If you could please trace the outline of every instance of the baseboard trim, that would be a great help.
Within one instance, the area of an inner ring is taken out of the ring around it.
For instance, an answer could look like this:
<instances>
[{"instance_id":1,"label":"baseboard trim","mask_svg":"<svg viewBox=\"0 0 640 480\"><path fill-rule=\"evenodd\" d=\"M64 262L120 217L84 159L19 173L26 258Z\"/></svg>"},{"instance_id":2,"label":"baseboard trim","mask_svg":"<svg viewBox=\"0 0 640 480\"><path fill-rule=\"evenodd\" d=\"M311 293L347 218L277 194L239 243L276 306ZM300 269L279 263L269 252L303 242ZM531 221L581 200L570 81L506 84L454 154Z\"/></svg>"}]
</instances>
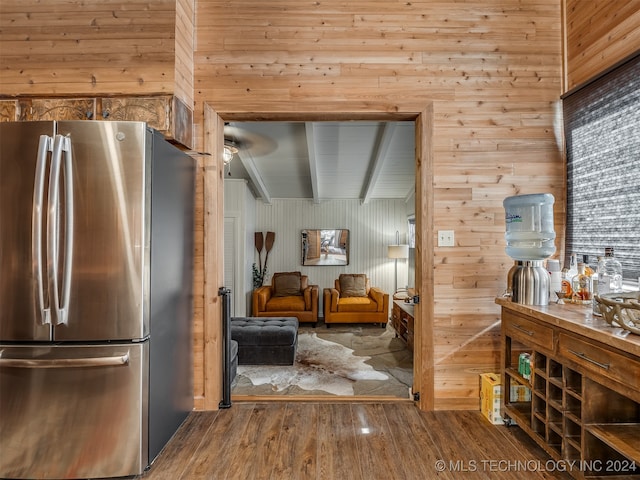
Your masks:
<instances>
[{"instance_id":1,"label":"baseboard trim","mask_svg":"<svg viewBox=\"0 0 640 480\"><path fill-rule=\"evenodd\" d=\"M336 403L413 403L412 399L387 396L348 396L326 395L231 395L232 402L245 403L268 402L283 402L287 403L300 402L317 403L321 402Z\"/></svg>"}]
</instances>

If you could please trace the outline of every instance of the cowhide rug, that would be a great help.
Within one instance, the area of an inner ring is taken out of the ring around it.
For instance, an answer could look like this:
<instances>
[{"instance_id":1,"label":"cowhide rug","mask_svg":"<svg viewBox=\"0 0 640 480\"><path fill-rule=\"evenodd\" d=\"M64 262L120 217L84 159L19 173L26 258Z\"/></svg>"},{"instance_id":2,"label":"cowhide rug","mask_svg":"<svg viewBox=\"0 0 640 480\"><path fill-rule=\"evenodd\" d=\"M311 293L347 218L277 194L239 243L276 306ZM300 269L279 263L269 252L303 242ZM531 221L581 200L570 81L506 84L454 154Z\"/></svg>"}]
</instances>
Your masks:
<instances>
[{"instance_id":1,"label":"cowhide rug","mask_svg":"<svg viewBox=\"0 0 640 480\"><path fill-rule=\"evenodd\" d=\"M274 392L281 392L294 386L307 391L323 391L331 394L345 396L354 395L354 383L360 381L365 380L389 380L388 375L375 369L366 363L372 357L366 356L355 356L353 350L342 345L318 337L316 333L299 332L296 359L294 366L238 366L237 389L233 393L242 393L241 383L247 378L253 386L266 385Z\"/></svg>"}]
</instances>

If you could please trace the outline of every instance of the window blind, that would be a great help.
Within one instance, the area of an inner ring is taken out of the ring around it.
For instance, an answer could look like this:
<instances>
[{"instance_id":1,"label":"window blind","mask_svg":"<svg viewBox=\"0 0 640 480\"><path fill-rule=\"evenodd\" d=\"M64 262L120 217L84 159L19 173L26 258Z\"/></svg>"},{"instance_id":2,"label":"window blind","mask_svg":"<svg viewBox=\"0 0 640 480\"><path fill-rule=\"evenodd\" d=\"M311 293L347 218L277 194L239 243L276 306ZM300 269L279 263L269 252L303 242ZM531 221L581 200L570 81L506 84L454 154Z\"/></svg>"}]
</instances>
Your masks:
<instances>
[{"instance_id":1,"label":"window blind","mask_svg":"<svg viewBox=\"0 0 640 480\"><path fill-rule=\"evenodd\" d=\"M624 280L637 280L640 274L640 56L637 56L563 99L564 123L567 153L567 211L566 256L576 252L580 261L582 254L590 255L590 263L595 264L598 256L603 256L605 247L614 246L615 257L622 263Z\"/></svg>"}]
</instances>

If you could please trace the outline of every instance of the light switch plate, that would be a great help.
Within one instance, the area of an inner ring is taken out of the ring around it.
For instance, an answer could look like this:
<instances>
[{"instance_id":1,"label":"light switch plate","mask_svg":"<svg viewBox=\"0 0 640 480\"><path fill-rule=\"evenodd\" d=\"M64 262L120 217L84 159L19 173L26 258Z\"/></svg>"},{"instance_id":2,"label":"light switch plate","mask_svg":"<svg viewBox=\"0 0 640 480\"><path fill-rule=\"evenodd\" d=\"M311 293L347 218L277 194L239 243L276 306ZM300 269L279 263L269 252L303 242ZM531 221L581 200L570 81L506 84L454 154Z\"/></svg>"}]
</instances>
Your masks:
<instances>
[{"instance_id":1,"label":"light switch plate","mask_svg":"<svg viewBox=\"0 0 640 480\"><path fill-rule=\"evenodd\" d=\"M438 230L438 247L452 247L455 245L454 240L454 230Z\"/></svg>"}]
</instances>

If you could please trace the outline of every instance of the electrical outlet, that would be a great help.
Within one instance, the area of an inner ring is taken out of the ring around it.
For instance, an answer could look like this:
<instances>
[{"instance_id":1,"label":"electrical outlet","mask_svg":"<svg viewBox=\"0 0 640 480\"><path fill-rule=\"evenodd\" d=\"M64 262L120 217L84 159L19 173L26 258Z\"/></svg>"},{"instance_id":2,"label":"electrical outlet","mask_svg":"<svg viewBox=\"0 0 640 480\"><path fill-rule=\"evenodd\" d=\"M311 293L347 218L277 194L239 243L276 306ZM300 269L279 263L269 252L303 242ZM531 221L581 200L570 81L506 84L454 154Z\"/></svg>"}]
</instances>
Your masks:
<instances>
[{"instance_id":1,"label":"electrical outlet","mask_svg":"<svg viewBox=\"0 0 640 480\"><path fill-rule=\"evenodd\" d=\"M438 230L438 247L452 247L455 245L454 240L454 230Z\"/></svg>"}]
</instances>

